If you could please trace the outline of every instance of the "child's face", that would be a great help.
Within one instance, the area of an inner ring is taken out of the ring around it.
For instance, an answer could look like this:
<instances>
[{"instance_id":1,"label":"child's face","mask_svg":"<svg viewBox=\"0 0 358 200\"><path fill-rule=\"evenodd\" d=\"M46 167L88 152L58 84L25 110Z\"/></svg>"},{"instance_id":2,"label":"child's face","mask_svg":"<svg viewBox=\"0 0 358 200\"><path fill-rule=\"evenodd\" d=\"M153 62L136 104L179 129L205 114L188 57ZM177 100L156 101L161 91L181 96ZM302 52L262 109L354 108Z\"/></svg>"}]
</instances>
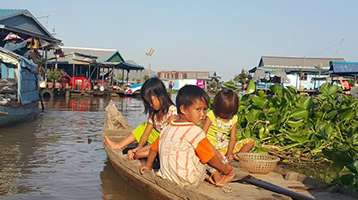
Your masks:
<instances>
[{"instance_id":1,"label":"child's face","mask_svg":"<svg viewBox=\"0 0 358 200\"><path fill-rule=\"evenodd\" d=\"M151 100L150 104L152 108L156 111L160 110L161 106L161 104L159 98L155 96L151 96Z\"/></svg>"},{"instance_id":2,"label":"child's face","mask_svg":"<svg viewBox=\"0 0 358 200\"><path fill-rule=\"evenodd\" d=\"M196 124L199 124L201 120L202 120L205 118L207 109L207 105L204 100L203 100L199 99L201 100L196 100L192 105L187 107L183 107L183 111L182 112L187 121L192 122Z\"/></svg>"}]
</instances>

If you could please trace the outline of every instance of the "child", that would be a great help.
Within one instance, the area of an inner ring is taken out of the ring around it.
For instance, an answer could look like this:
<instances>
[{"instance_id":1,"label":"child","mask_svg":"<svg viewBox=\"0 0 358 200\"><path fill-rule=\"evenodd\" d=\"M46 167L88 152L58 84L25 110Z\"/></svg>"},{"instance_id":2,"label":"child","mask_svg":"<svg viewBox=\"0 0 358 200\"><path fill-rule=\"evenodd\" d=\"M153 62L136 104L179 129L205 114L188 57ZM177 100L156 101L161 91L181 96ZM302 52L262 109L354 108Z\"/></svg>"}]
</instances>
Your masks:
<instances>
[{"instance_id":1,"label":"child","mask_svg":"<svg viewBox=\"0 0 358 200\"><path fill-rule=\"evenodd\" d=\"M204 131L207 132L207 137L210 142L221 154L226 156L227 159L231 160L234 158L234 154L238 152L249 152L255 145L255 140L251 139L245 139L238 142L236 138L238 117L236 114L238 112L239 102L238 97L236 93L229 89L222 89L215 97L212 106L212 110L208 112L206 120L203 127Z\"/></svg>"},{"instance_id":2,"label":"child","mask_svg":"<svg viewBox=\"0 0 358 200\"><path fill-rule=\"evenodd\" d=\"M140 168L141 173L152 169L152 163L158 152L159 153L160 163L159 175L164 178L174 182L181 186L190 185L197 185L204 180L206 173L206 169L204 164L208 164L218 170L220 177L215 184L222 186L232 180L234 173L231 165L222 161L220 156L206 138L206 134L198 125L205 117L208 101L208 97L204 90L194 85L186 85L177 92L176 103L179 117L162 130L160 137L151 145L150 152L146 164Z\"/></svg>"},{"instance_id":3,"label":"child","mask_svg":"<svg viewBox=\"0 0 358 200\"><path fill-rule=\"evenodd\" d=\"M145 109L145 113L149 113L147 123L143 123L136 128L130 135L119 143L115 143L110 140L106 137L104 138L106 143L113 148L117 149L121 149L131 143L135 142L135 141L139 143L135 149L128 151L128 155L129 159L136 159L143 158L147 156L149 152L149 146L143 146L147 143L152 144L156 140L159 135L159 133L162 129L165 126L177 115L176 108L173 103L169 96L163 83L160 79L154 77L147 80L143 85L141 89L141 97L143 101Z\"/></svg>"}]
</instances>

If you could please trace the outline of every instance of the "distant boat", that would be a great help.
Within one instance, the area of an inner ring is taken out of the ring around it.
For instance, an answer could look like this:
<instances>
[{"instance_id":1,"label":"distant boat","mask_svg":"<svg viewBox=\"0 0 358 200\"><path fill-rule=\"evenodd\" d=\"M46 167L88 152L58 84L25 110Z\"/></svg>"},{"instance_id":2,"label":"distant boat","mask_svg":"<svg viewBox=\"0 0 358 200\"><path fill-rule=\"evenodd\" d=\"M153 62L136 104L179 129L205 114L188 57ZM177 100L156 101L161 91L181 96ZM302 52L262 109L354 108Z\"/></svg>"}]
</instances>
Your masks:
<instances>
[{"instance_id":1,"label":"distant boat","mask_svg":"<svg viewBox=\"0 0 358 200\"><path fill-rule=\"evenodd\" d=\"M8 125L34 118L40 112L38 104L39 100L38 74L36 70L36 65L31 62L27 59L19 55L0 47L0 126Z\"/></svg>"},{"instance_id":2,"label":"distant boat","mask_svg":"<svg viewBox=\"0 0 358 200\"><path fill-rule=\"evenodd\" d=\"M143 84L144 83L135 83L131 84L125 91L124 94L130 96L139 95L140 93L141 88Z\"/></svg>"}]
</instances>

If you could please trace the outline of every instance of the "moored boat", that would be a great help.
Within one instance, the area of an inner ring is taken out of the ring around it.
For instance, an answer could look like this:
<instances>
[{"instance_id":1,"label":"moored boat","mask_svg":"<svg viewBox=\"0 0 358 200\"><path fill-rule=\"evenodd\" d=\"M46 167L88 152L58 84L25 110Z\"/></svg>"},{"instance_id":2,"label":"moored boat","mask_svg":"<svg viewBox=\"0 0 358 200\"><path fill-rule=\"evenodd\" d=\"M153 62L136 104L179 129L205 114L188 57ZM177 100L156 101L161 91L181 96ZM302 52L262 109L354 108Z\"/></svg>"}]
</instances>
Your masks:
<instances>
[{"instance_id":1,"label":"moored boat","mask_svg":"<svg viewBox=\"0 0 358 200\"><path fill-rule=\"evenodd\" d=\"M127 180L129 184L134 186L139 190L146 193L149 199L219 199L226 200L241 199L245 200L258 199L333 199L339 199L352 200L355 198L336 193L332 193L322 190L321 186L312 181L308 185L307 179L299 176L293 176L288 173L279 170L265 175L261 175L253 174L248 176L241 170L237 167L237 163L233 163L237 176L233 182L222 188L214 186L206 182L201 183L198 187L181 187L167 180L161 178L153 172L142 175L138 172L142 161L134 160L128 160L126 156L120 150L112 149L104 143L104 147L110 161L118 173ZM127 121L117 109L112 100L106 108L106 120L103 135L108 137L111 141L119 141L131 133L131 128ZM280 188L291 191L291 197L264 189L263 184L258 183L259 187L252 185L254 181L264 183L272 183L270 187ZM247 177L253 178L248 181Z\"/></svg>"},{"instance_id":2,"label":"moored boat","mask_svg":"<svg viewBox=\"0 0 358 200\"><path fill-rule=\"evenodd\" d=\"M38 106L39 98L38 75L36 69L36 65L31 62L27 59L3 48L0 48L0 62L1 60L0 69L1 69L0 76L0 126L6 125L31 119L39 113L39 104Z\"/></svg>"}]
</instances>

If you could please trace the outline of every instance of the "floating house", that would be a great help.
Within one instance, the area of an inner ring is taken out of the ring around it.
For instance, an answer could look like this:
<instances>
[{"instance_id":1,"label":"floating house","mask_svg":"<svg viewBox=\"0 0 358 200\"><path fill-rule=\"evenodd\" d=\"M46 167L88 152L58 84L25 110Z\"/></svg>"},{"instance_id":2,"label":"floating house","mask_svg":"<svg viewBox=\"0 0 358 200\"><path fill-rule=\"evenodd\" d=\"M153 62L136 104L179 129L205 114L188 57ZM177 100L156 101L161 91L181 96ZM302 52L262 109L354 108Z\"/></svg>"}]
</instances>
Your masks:
<instances>
[{"instance_id":1,"label":"floating house","mask_svg":"<svg viewBox=\"0 0 358 200\"><path fill-rule=\"evenodd\" d=\"M358 62L337 61L331 61L330 63L330 67L329 71L332 81L332 82L340 84L345 91L350 91L357 83L358 85ZM353 92L357 98L358 95L358 90L357 85Z\"/></svg>"},{"instance_id":2,"label":"floating house","mask_svg":"<svg viewBox=\"0 0 358 200\"><path fill-rule=\"evenodd\" d=\"M49 56L48 66L53 69L61 69L66 73L71 80L70 85L72 90L75 91L91 90L93 86L100 82L100 85L112 85L114 82L114 74L115 70L122 70L122 78L124 79L126 73L128 82L128 75L131 70L144 70L142 66L126 63L120 53L115 49L83 48L85 47L68 47L62 46L62 47Z\"/></svg>"},{"instance_id":3,"label":"floating house","mask_svg":"<svg viewBox=\"0 0 358 200\"><path fill-rule=\"evenodd\" d=\"M285 86L291 86L301 91L305 90L306 91L315 90L322 84L327 81L329 77L330 61L344 61L344 58L321 58L299 57L290 57L268 56L262 56L257 67L250 69L249 72L253 74L253 78L257 83L265 88L265 82L272 83L280 83Z\"/></svg>"},{"instance_id":4,"label":"floating house","mask_svg":"<svg viewBox=\"0 0 358 200\"><path fill-rule=\"evenodd\" d=\"M0 125L7 125L33 118L39 111L39 90L38 83L40 71L45 68L45 64L47 52L61 43L61 41L53 37L46 29L28 10L8 9L0 9L0 45L4 46L6 42L5 37L9 35L16 36L19 41L26 40L23 44L27 44L27 48L9 50L0 47L0 121ZM29 38L31 38L32 43L27 43ZM21 56L26 54L26 56Z\"/></svg>"},{"instance_id":5,"label":"floating house","mask_svg":"<svg viewBox=\"0 0 358 200\"><path fill-rule=\"evenodd\" d=\"M171 85L172 83L172 89L177 90L178 90L185 85L196 85L204 89L206 88L206 83L210 78L209 74L210 75L208 71L159 71L157 74L158 78L162 79L168 88L170 83Z\"/></svg>"},{"instance_id":6,"label":"floating house","mask_svg":"<svg viewBox=\"0 0 358 200\"><path fill-rule=\"evenodd\" d=\"M339 76L354 77L358 77L358 62L339 61L331 61L330 64L329 73L330 71L331 76Z\"/></svg>"}]
</instances>

